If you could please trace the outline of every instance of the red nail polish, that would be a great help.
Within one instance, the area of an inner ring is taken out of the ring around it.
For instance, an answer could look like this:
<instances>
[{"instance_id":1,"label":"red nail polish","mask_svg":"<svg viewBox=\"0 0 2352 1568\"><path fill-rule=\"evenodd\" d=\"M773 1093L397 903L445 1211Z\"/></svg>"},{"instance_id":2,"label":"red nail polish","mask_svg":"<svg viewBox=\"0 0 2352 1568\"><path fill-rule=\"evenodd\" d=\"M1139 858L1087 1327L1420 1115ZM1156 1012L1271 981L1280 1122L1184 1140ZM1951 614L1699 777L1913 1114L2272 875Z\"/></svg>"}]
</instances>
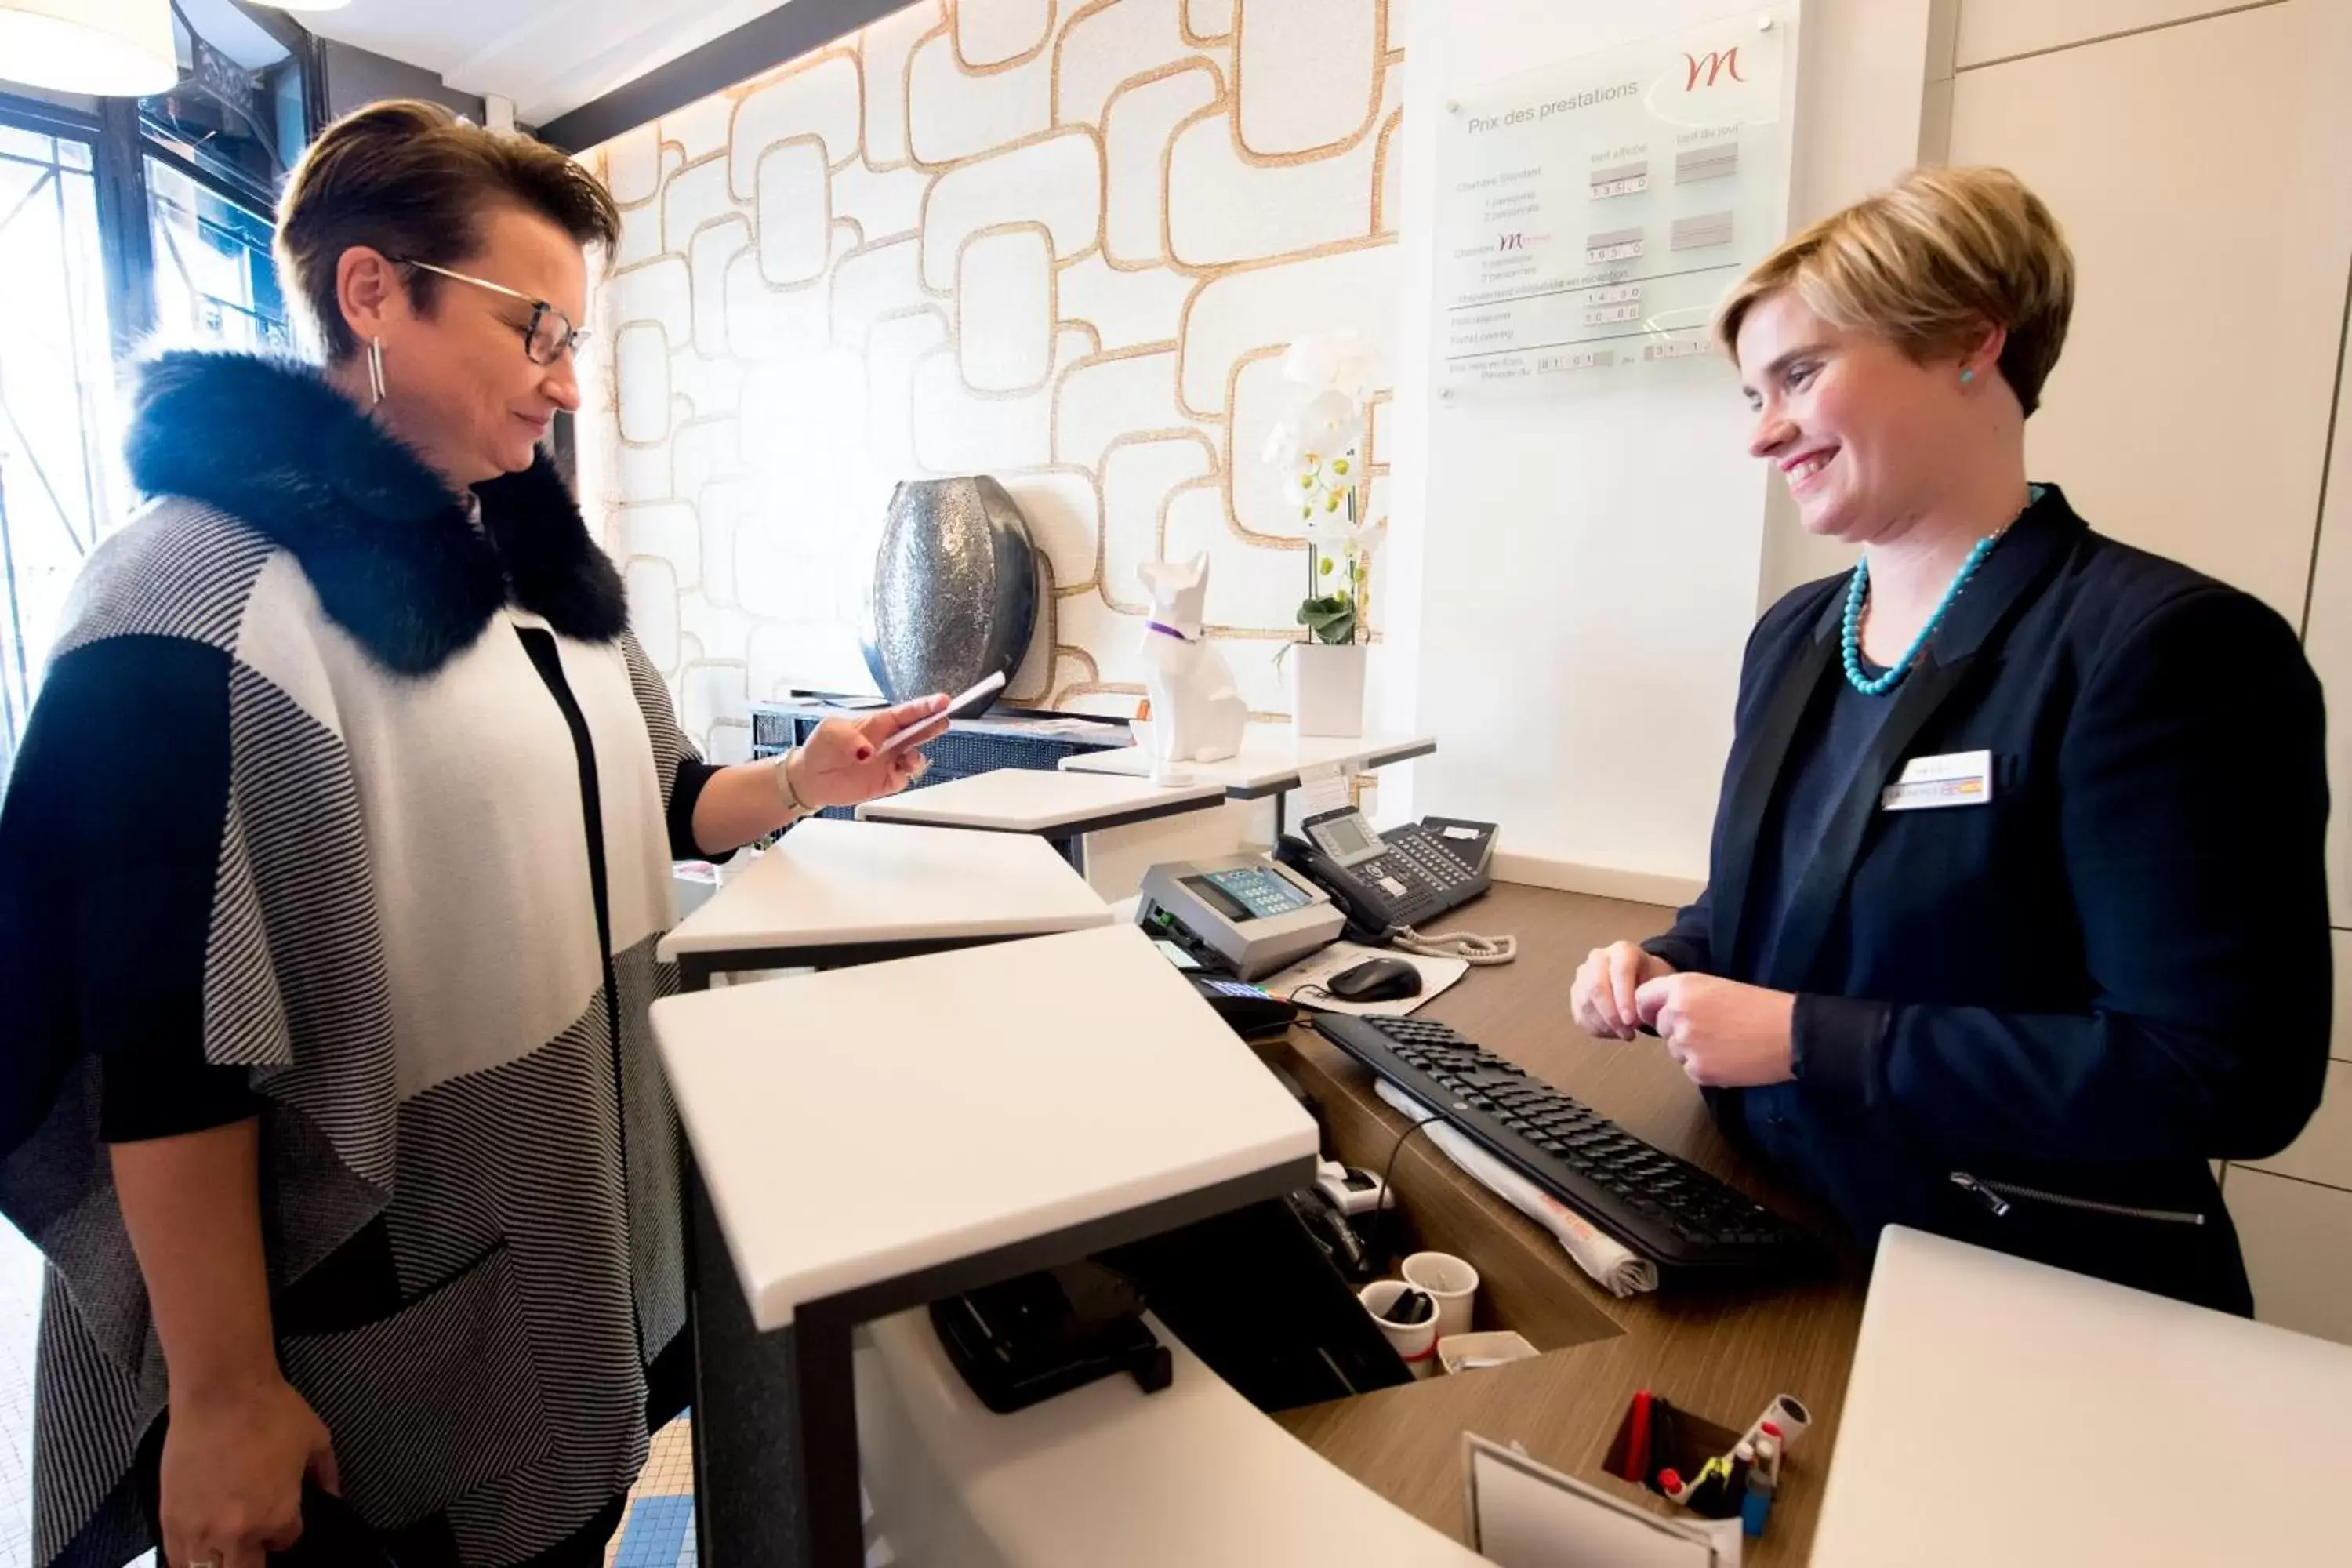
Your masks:
<instances>
[{"instance_id":1,"label":"red nail polish","mask_svg":"<svg viewBox=\"0 0 2352 1568\"><path fill-rule=\"evenodd\" d=\"M857 761L863 763L871 759L873 752L870 747L861 747L857 754Z\"/></svg>"}]
</instances>

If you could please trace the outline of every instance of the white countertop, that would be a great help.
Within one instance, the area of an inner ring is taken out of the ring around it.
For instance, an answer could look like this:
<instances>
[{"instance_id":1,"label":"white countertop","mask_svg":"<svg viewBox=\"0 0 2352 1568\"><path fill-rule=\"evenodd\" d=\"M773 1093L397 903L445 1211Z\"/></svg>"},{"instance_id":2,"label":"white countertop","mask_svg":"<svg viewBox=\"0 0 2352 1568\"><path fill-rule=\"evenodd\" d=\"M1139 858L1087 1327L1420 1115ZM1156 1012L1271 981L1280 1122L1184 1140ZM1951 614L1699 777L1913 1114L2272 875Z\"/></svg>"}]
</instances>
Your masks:
<instances>
[{"instance_id":1,"label":"white countertop","mask_svg":"<svg viewBox=\"0 0 2352 1568\"><path fill-rule=\"evenodd\" d=\"M1434 735L1379 733L1349 738L1297 738L1286 725L1254 723L1246 727L1239 754L1223 762L1182 764L1193 782L1215 784L1233 793L1255 794L1293 785L1302 773L1335 767L1344 772L1377 767L1387 762L1434 751ZM1058 764L1064 772L1148 776L1153 764L1142 747L1130 746L1067 757Z\"/></svg>"},{"instance_id":2,"label":"white countertop","mask_svg":"<svg viewBox=\"0 0 2352 1568\"><path fill-rule=\"evenodd\" d=\"M1145 1320L1171 1353L1173 1383L1147 1396L1124 1374L1102 1380L1007 1415L987 1412L950 1364L923 1310L882 1320L856 1355L864 1481L874 1500L873 1528L904 1563L1019 1568L1479 1568L1486 1560L1363 1487L1248 1404L1154 1319Z\"/></svg>"},{"instance_id":3,"label":"white countertop","mask_svg":"<svg viewBox=\"0 0 2352 1568\"><path fill-rule=\"evenodd\" d=\"M1045 839L899 825L813 818L801 823L662 940L657 953L666 962L685 954L1051 933L1110 924L1113 912Z\"/></svg>"},{"instance_id":4,"label":"white countertop","mask_svg":"<svg viewBox=\"0 0 2352 1568\"><path fill-rule=\"evenodd\" d=\"M908 822L941 826L1022 833L1050 833L1057 829L1083 831L1087 824L1147 812L1171 815L1221 805L1226 793L1221 784L1206 782L1165 788L1142 778L1114 774L1004 768L869 802L858 808L861 820Z\"/></svg>"},{"instance_id":5,"label":"white countertop","mask_svg":"<svg viewBox=\"0 0 2352 1568\"><path fill-rule=\"evenodd\" d=\"M2334 1469L2352 1432L2352 1349L1898 1226L1883 1232L1811 1560L1814 1568L2077 1568L2098 1563L2155 1568L2352 1562L2352 1532L2335 1514Z\"/></svg>"},{"instance_id":6,"label":"white countertop","mask_svg":"<svg viewBox=\"0 0 2352 1568\"><path fill-rule=\"evenodd\" d=\"M1314 1156L1318 1140L1310 1117L1137 928L1126 925L668 997L653 1005L653 1028L667 1078L758 1328L789 1324L799 1305ZM1042 840L955 833L959 837L1052 851Z\"/></svg>"}]
</instances>

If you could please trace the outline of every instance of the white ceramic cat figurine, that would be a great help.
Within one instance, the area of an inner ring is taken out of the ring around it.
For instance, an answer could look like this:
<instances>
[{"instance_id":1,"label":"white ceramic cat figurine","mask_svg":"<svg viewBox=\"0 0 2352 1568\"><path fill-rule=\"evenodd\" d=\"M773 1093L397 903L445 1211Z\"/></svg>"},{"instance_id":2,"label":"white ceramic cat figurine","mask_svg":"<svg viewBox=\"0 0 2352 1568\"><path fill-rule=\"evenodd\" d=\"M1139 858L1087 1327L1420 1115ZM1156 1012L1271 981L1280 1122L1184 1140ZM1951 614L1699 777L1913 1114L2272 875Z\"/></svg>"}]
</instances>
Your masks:
<instances>
[{"instance_id":1,"label":"white ceramic cat figurine","mask_svg":"<svg viewBox=\"0 0 2352 1568\"><path fill-rule=\"evenodd\" d=\"M1203 611L1211 563L1205 552L1185 563L1151 562L1139 567L1139 575L1153 604L1142 647L1152 719L1150 734L1157 775L1165 778L1181 763L1216 762L1237 754L1247 721L1247 710L1225 658L1202 637Z\"/></svg>"}]
</instances>

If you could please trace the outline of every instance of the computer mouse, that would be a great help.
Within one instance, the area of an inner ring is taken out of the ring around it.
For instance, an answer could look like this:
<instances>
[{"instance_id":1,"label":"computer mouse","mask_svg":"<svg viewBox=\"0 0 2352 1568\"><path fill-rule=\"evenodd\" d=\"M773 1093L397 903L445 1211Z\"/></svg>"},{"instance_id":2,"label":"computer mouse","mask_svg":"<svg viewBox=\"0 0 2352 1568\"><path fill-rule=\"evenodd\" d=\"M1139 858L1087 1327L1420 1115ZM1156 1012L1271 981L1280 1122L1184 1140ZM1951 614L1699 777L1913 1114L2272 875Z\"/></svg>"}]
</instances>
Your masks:
<instances>
[{"instance_id":1,"label":"computer mouse","mask_svg":"<svg viewBox=\"0 0 2352 1568\"><path fill-rule=\"evenodd\" d=\"M1361 1003L1381 1002L1412 997L1420 994L1423 986L1418 967L1400 958L1384 957L1369 960L1334 974L1327 984L1328 993L1340 1000Z\"/></svg>"}]
</instances>

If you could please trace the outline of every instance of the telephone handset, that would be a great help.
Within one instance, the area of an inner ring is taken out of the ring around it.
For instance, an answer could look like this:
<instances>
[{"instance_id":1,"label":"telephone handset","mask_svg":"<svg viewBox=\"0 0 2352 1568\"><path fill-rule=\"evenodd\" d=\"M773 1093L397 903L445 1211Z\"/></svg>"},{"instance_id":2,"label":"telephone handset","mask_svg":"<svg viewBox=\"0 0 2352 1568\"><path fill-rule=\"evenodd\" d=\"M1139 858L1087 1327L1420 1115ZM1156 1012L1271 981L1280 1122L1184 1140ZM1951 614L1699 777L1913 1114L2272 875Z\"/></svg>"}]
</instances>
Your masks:
<instances>
[{"instance_id":1,"label":"telephone handset","mask_svg":"<svg viewBox=\"0 0 2352 1568\"><path fill-rule=\"evenodd\" d=\"M1387 944L1404 928L1417 926L1487 891L1496 825L1433 817L1380 834L1358 810L1345 808L1307 818L1301 826L1305 837L1284 835L1276 858L1323 888L1347 920L1347 938L1360 943Z\"/></svg>"}]
</instances>

